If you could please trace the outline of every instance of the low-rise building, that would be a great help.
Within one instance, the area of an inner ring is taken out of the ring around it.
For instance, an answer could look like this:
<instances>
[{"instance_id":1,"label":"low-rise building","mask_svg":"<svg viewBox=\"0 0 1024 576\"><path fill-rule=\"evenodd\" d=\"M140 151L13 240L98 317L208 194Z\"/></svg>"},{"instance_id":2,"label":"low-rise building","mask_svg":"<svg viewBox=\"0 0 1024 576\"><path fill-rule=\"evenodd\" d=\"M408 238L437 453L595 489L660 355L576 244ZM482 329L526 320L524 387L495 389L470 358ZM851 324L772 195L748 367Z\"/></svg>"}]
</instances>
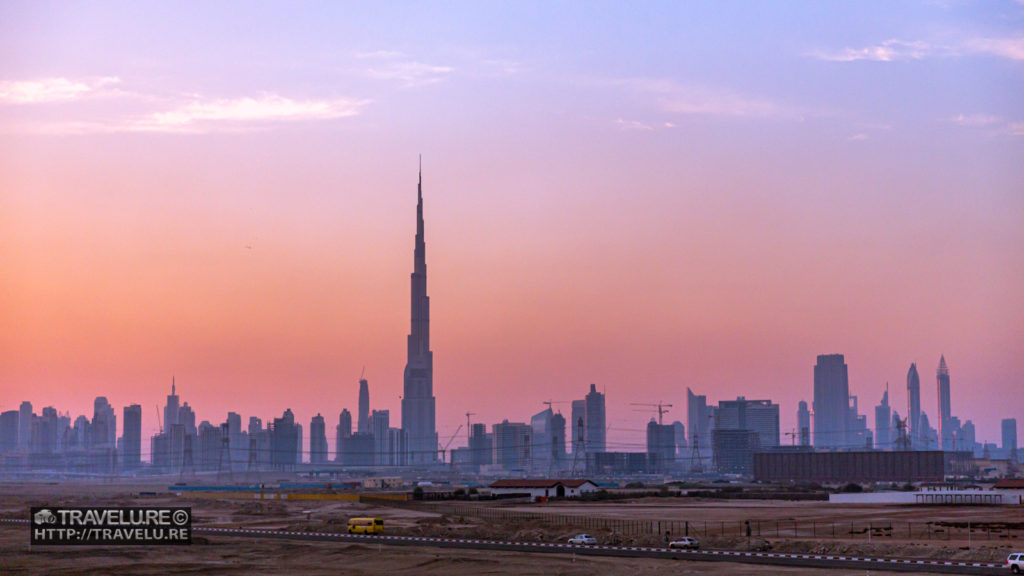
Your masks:
<instances>
[{"instance_id":1,"label":"low-rise building","mask_svg":"<svg viewBox=\"0 0 1024 576\"><path fill-rule=\"evenodd\" d=\"M500 496L515 495L529 496L533 500L552 498L567 498L578 497L586 493L595 492L598 488L594 482L583 479L502 479L490 484L491 494Z\"/></svg>"}]
</instances>

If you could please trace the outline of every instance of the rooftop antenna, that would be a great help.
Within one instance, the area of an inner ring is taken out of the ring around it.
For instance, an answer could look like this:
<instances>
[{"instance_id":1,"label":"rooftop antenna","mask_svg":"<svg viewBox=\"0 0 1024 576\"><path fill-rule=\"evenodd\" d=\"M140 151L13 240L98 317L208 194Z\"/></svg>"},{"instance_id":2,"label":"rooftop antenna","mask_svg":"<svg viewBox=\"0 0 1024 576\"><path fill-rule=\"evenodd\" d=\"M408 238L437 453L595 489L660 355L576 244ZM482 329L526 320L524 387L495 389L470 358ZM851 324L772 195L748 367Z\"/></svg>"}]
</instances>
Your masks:
<instances>
[{"instance_id":1,"label":"rooftop antenna","mask_svg":"<svg viewBox=\"0 0 1024 576\"><path fill-rule=\"evenodd\" d=\"M362 380L364 379L365 371L365 365L363 365L360 376L360 380Z\"/></svg>"}]
</instances>

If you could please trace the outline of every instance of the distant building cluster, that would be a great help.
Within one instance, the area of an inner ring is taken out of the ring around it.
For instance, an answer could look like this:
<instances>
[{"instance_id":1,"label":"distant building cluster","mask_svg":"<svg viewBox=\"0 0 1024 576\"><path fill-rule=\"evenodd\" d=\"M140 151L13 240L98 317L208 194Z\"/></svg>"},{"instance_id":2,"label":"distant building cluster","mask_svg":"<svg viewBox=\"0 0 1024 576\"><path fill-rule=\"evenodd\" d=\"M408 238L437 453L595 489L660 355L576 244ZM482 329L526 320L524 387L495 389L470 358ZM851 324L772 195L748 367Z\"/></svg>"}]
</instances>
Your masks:
<instances>
[{"instance_id":1,"label":"distant building cluster","mask_svg":"<svg viewBox=\"0 0 1024 576\"><path fill-rule=\"evenodd\" d=\"M410 287L411 307L400 421L392 423L390 411L371 409L369 380L359 377L356 418L344 408L334 426L334 453L328 449L328 418L317 413L308 424L308 443L304 441L304 428L289 409L265 423L253 415L244 429L241 415L230 411L223 423L197 422L196 411L178 396L175 379L159 417L159 431L149 439L147 459L141 432L142 407L136 403L122 409L122 435L117 437L117 415L105 397L96 397L91 420L83 415L74 419L48 406L36 415L30 402L0 414L0 471L44 470L60 473L184 473L190 471L281 470L454 469L467 474L557 477L644 475L684 476L705 475L756 477L775 480L832 481L847 477L935 480L947 475L1013 474L1020 457L1016 419L1002 420L1002 445L977 442L973 422L953 415L950 370L943 355L936 370L937 407L934 427L921 405L921 381L915 362L908 368L906 416L901 416L890 404L888 383L874 412L875 429L870 429L850 385L848 367L842 354L819 355L813 369L813 400L798 402L796 430L780 430L780 406L769 399L720 399L716 404L686 388L686 423L661 421L668 404L633 404L657 410L646 426L646 449L615 451L609 443L605 393L592 384L582 398L570 401L566 415L551 402L526 422L474 423L466 413L466 446L450 449L454 434L443 446L437 434L423 209L422 174L417 189L417 222Z\"/></svg>"}]
</instances>

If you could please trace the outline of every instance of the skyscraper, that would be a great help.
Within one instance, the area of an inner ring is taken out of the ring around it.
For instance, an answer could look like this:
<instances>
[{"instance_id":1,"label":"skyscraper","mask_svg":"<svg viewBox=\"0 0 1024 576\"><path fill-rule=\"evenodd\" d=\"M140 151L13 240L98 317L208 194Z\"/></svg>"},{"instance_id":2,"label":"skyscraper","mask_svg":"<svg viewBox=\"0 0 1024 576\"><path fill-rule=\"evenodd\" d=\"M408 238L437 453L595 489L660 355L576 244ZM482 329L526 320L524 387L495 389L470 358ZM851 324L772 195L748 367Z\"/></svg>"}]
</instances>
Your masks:
<instances>
[{"instance_id":1,"label":"skyscraper","mask_svg":"<svg viewBox=\"0 0 1024 576\"><path fill-rule=\"evenodd\" d=\"M688 418L687 425L690 431L691 447L696 448L702 456L707 456L712 445L710 431L712 425L713 409L707 405L707 395L695 395L690 388L687 388L687 414Z\"/></svg>"},{"instance_id":2,"label":"skyscraper","mask_svg":"<svg viewBox=\"0 0 1024 576\"><path fill-rule=\"evenodd\" d=\"M907 417L909 426L909 437L911 444L915 449L923 443L921 424L920 381L916 365L916 363L912 363L909 369L907 377L908 407L908 413Z\"/></svg>"},{"instance_id":3,"label":"skyscraper","mask_svg":"<svg viewBox=\"0 0 1024 576\"><path fill-rule=\"evenodd\" d=\"M532 455L532 428L526 423L511 423L506 419L502 423L492 425L495 459L494 464L503 466L506 471L529 471Z\"/></svg>"},{"instance_id":4,"label":"skyscraper","mask_svg":"<svg viewBox=\"0 0 1024 576\"><path fill-rule=\"evenodd\" d=\"M348 409L343 409L339 416L339 422L336 428L335 461L341 462L342 447L345 439L351 436L352 432L352 418Z\"/></svg>"},{"instance_id":5,"label":"skyscraper","mask_svg":"<svg viewBox=\"0 0 1024 576\"><path fill-rule=\"evenodd\" d=\"M19 412L15 410L11 410L0 413L0 453L12 452L18 447L19 424Z\"/></svg>"},{"instance_id":6,"label":"skyscraper","mask_svg":"<svg viewBox=\"0 0 1024 576\"><path fill-rule=\"evenodd\" d=\"M31 445L31 438L33 411L32 404L28 401L24 401L20 404L19 411L19 425L18 446L22 449L28 451Z\"/></svg>"},{"instance_id":7,"label":"skyscraper","mask_svg":"<svg viewBox=\"0 0 1024 576\"><path fill-rule=\"evenodd\" d=\"M405 433L409 464L414 465L432 464L436 462L438 443L435 414L435 399L433 393L433 361L429 335L429 298L427 294L427 273L425 250L422 186L422 173L420 170L418 186L417 227L414 251L414 270L411 276L411 330L407 340L407 363L404 373L403 397L401 402L402 418L402 429Z\"/></svg>"},{"instance_id":8,"label":"skyscraper","mask_svg":"<svg viewBox=\"0 0 1024 576\"><path fill-rule=\"evenodd\" d=\"M310 464L321 464L326 462L328 450L327 445L325 420L319 413L311 419L310 428Z\"/></svg>"},{"instance_id":9,"label":"skyscraper","mask_svg":"<svg viewBox=\"0 0 1024 576\"><path fill-rule=\"evenodd\" d=\"M606 452L606 427L605 394L596 391L596 384L591 384L589 393L585 396L586 406L586 420L585 425L586 433L585 440L587 453Z\"/></svg>"},{"instance_id":10,"label":"skyscraper","mask_svg":"<svg viewBox=\"0 0 1024 576\"><path fill-rule=\"evenodd\" d=\"M359 383L358 410L357 418L357 432L365 434L370 433L369 422L370 406L368 386L368 381L364 378L360 378Z\"/></svg>"},{"instance_id":11,"label":"skyscraper","mask_svg":"<svg viewBox=\"0 0 1024 576\"><path fill-rule=\"evenodd\" d=\"M482 423L474 423L471 427L469 442L470 458L473 465L479 466L492 464L493 453L492 436L486 433L486 425Z\"/></svg>"},{"instance_id":12,"label":"skyscraper","mask_svg":"<svg viewBox=\"0 0 1024 576\"><path fill-rule=\"evenodd\" d=\"M675 430L673 424L665 425L660 424L652 417L647 426L646 445L648 455L655 455L653 468L663 472L674 466L676 449L675 436Z\"/></svg>"},{"instance_id":13,"label":"skyscraper","mask_svg":"<svg viewBox=\"0 0 1024 576\"><path fill-rule=\"evenodd\" d=\"M1018 448L1017 433L1017 423L1015 418L1002 419L1001 425L1002 447L1007 454L1007 459L1016 460L1016 453Z\"/></svg>"},{"instance_id":14,"label":"skyscraper","mask_svg":"<svg viewBox=\"0 0 1024 576\"><path fill-rule=\"evenodd\" d=\"M938 433L941 449L947 450L952 449L953 441L952 427L950 425L951 412L950 399L950 374L943 354L937 369L938 424Z\"/></svg>"},{"instance_id":15,"label":"skyscraper","mask_svg":"<svg viewBox=\"0 0 1024 576\"><path fill-rule=\"evenodd\" d=\"M773 403L769 400L747 400L742 396L732 401L720 401L714 417L716 430L746 430L756 432L759 438L759 446L764 447L779 447L780 430L779 405Z\"/></svg>"},{"instance_id":16,"label":"skyscraper","mask_svg":"<svg viewBox=\"0 0 1024 576\"><path fill-rule=\"evenodd\" d=\"M388 452L389 445L388 440L388 430L390 427L390 415L389 410L373 410L369 418L371 433L373 437L374 453L374 457L373 464L379 466L388 464L390 460L390 456Z\"/></svg>"},{"instance_id":17,"label":"skyscraper","mask_svg":"<svg viewBox=\"0 0 1024 576\"><path fill-rule=\"evenodd\" d=\"M172 375L172 391L170 395L168 395L164 411L164 416L163 429L169 432L173 426L179 423L179 398L176 394L175 378Z\"/></svg>"},{"instance_id":18,"label":"skyscraper","mask_svg":"<svg viewBox=\"0 0 1024 576\"><path fill-rule=\"evenodd\" d=\"M530 421L532 442L533 446L531 465L533 471L546 474L550 469L554 459L554 452L552 442L552 419L554 415L553 410L549 407L532 417Z\"/></svg>"},{"instance_id":19,"label":"skyscraper","mask_svg":"<svg viewBox=\"0 0 1024 576\"><path fill-rule=\"evenodd\" d=\"M566 421L564 416L559 412L553 415L551 419L551 440L553 447L553 466L556 470L562 465L565 460L566 454Z\"/></svg>"},{"instance_id":20,"label":"skyscraper","mask_svg":"<svg viewBox=\"0 0 1024 576\"><path fill-rule=\"evenodd\" d=\"M833 354L829 355L819 355L814 370L814 397L813 401L814 421L814 445L818 448L837 448L846 446L849 426L849 396L848 369L843 354Z\"/></svg>"},{"instance_id":21,"label":"skyscraper","mask_svg":"<svg viewBox=\"0 0 1024 576\"><path fill-rule=\"evenodd\" d=\"M806 401L800 401L798 405L797 417L799 444L801 446L810 446L811 417Z\"/></svg>"},{"instance_id":22,"label":"skyscraper","mask_svg":"<svg viewBox=\"0 0 1024 576\"><path fill-rule=\"evenodd\" d=\"M300 444L298 428L295 423L294 414L290 409L286 409L281 418L275 418L272 423L270 444L271 450L270 464L277 469L293 469L296 463L301 462L298 448Z\"/></svg>"},{"instance_id":23,"label":"skyscraper","mask_svg":"<svg viewBox=\"0 0 1024 576\"><path fill-rule=\"evenodd\" d=\"M113 408L109 403L106 397L100 396L94 400L94 414L92 422L92 445L96 447L106 448L110 449L116 447L116 417Z\"/></svg>"},{"instance_id":24,"label":"skyscraper","mask_svg":"<svg viewBox=\"0 0 1024 576\"><path fill-rule=\"evenodd\" d=\"M891 450L893 442L891 431L891 427L892 413L889 405L888 390L888 382L880 404L875 409L875 425L874 448L884 450Z\"/></svg>"},{"instance_id":25,"label":"skyscraper","mask_svg":"<svg viewBox=\"0 0 1024 576\"><path fill-rule=\"evenodd\" d=\"M141 463L141 427L142 407L136 403L123 408L122 459L122 464L125 469L131 469L138 468Z\"/></svg>"}]
</instances>

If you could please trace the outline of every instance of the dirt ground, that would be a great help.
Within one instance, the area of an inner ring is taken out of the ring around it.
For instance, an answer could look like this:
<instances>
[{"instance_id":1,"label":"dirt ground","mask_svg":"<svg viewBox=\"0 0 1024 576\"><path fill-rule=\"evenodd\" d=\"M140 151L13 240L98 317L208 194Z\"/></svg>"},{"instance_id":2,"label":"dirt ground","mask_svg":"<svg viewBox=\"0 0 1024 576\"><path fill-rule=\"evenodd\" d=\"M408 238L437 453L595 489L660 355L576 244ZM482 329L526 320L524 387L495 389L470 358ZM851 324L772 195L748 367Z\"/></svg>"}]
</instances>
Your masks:
<instances>
[{"instance_id":1,"label":"dirt ground","mask_svg":"<svg viewBox=\"0 0 1024 576\"><path fill-rule=\"evenodd\" d=\"M340 567L348 574L662 574L669 564L673 573L714 574L740 570L744 573L808 575L819 572L810 569L646 559L568 557L560 555L402 547L380 547L352 544L197 536L189 547L28 547L28 526L0 526L0 574L337 574ZM354 515L382 517L389 534L536 541L564 541L579 531L578 527L553 525L542 521L490 522L474 516L432 513L429 508L407 509L333 500L253 500L250 495L176 495L167 491L167 482L150 485L56 483L52 484L0 484L0 517L27 518L30 506L192 506L194 524L231 527L345 532L346 519ZM1014 544L1003 542L974 545L969 551L956 542L904 542L880 543L762 538L710 538L702 542L707 547L730 549L891 556L1002 562ZM709 518L736 518L755 515L768 519L798 515L802 518L838 516L864 517L926 515L925 511L850 508L830 509L827 503L707 503L698 504L699 514ZM619 515L624 518L664 518L692 516L695 508L661 498L634 502L549 504L547 508L529 505L517 507L532 512L544 510L570 514ZM656 546L662 544L656 536L630 536L606 530L590 530L602 543ZM1010 512L973 509L965 513L1003 515ZM830 574L860 574L864 571L834 570ZM957 516L960 510L943 512ZM493 502L475 505L493 507Z\"/></svg>"}]
</instances>

